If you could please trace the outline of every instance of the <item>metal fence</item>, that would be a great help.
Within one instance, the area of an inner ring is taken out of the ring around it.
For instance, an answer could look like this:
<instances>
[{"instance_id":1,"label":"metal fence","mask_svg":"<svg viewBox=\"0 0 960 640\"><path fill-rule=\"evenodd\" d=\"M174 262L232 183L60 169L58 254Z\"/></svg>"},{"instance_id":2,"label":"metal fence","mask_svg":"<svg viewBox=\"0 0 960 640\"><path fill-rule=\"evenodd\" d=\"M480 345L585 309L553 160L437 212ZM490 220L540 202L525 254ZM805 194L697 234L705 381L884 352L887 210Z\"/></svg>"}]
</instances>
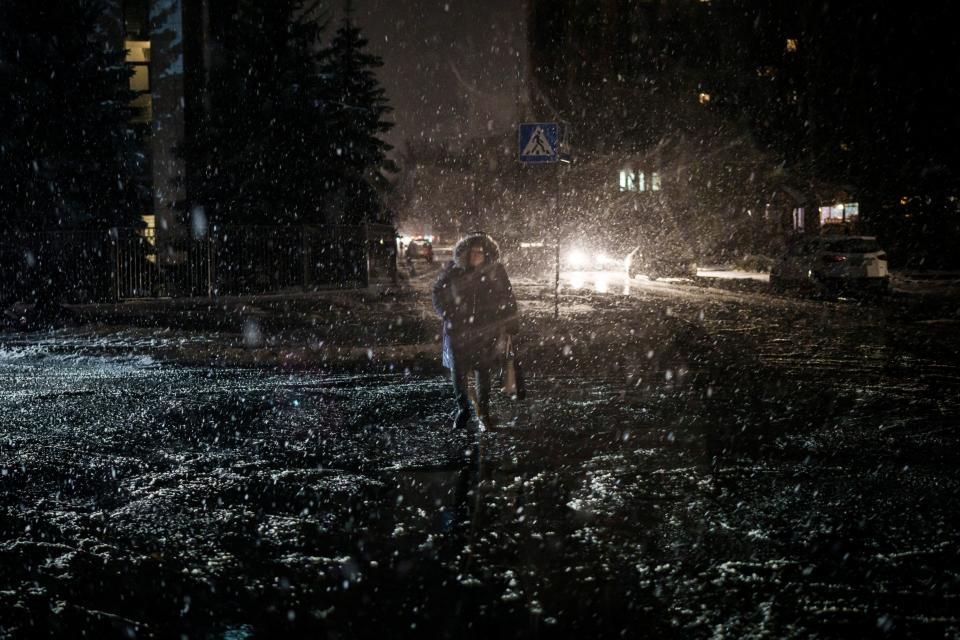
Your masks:
<instances>
[{"instance_id":1,"label":"metal fence","mask_svg":"<svg viewBox=\"0 0 960 640\"><path fill-rule=\"evenodd\" d=\"M211 294L211 242L209 238L198 239L182 236L158 237L154 229L145 229L132 234L124 233L116 237L115 254L115 290L112 297L119 300L137 298L206 296Z\"/></svg>"},{"instance_id":2,"label":"metal fence","mask_svg":"<svg viewBox=\"0 0 960 640\"><path fill-rule=\"evenodd\" d=\"M184 233L157 233L152 229L121 229L7 234L0 236L0 303L36 299L38 291L51 292L65 302L115 301L140 298L236 295L315 289L360 287L382 281L396 281L396 231L389 225L359 226L309 226L287 227L255 226L216 226L199 239Z\"/></svg>"}]
</instances>

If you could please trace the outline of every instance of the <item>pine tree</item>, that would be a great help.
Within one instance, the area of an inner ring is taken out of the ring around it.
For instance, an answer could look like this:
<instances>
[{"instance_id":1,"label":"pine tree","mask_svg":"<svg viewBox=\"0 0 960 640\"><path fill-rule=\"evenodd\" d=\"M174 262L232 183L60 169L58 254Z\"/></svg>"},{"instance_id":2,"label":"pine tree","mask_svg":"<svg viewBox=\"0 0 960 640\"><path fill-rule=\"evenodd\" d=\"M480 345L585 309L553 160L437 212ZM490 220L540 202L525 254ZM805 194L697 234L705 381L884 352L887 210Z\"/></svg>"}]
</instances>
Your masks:
<instances>
[{"instance_id":1,"label":"pine tree","mask_svg":"<svg viewBox=\"0 0 960 640\"><path fill-rule=\"evenodd\" d=\"M181 145L181 153L187 163L187 209L202 205L213 222L232 224L298 224L318 222L329 182L330 160L327 156L330 136L325 82L319 72L324 55L319 42L325 25L317 0L242 0L225 31L221 61L210 71L210 83L205 87L208 108L195 130Z\"/></svg>"},{"instance_id":2,"label":"pine tree","mask_svg":"<svg viewBox=\"0 0 960 640\"><path fill-rule=\"evenodd\" d=\"M351 2L345 2L344 17L328 50L323 68L333 102L328 113L331 119L331 128L335 133L330 150L337 159L337 172L332 183L335 206L339 207L344 221L355 224L364 220L377 221L383 209L378 192L385 186L383 171L394 172L395 168L385 155L392 147L379 137L391 129L392 124L383 119L391 111L384 90L377 80L375 70L384 65L380 58L365 51L368 42L354 22Z\"/></svg>"},{"instance_id":3,"label":"pine tree","mask_svg":"<svg viewBox=\"0 0 960 640\"><path fill-rule=\"evenodd\" d=\"M129 104L134 95L128 84L132 71L124 62L124 51L108 42L98 23L104 15L105 5L95 0L3 0L0 4L0 140L0 219L8 229L37 230L122 226L136 222L138 214L136 178L141 157L130 121L136 112Z\"/></svg>"}]
</instances>

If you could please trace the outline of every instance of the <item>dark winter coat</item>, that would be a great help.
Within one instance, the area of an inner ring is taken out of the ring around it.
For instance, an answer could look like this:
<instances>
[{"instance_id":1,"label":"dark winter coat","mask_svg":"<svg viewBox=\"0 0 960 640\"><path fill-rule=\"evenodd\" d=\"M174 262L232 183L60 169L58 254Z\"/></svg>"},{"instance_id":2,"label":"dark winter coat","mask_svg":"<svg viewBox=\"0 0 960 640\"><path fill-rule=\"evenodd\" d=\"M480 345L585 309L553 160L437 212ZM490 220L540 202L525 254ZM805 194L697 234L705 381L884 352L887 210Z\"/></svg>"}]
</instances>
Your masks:
<instances>
[{"instance_id":1,"label":"dark winter coat","mask_svg":"<svg viewBox=\"0 0 960 640\"><path fill-rule=\"evenodd\" d=\"M472 234L459 241L454 249L453 260L445 265L433 289L433 305L443 321L443 364L452 369L455 362L458 367L492 366L502 354L498 353L498 339L502 331L517 333L519 326L516 300L505 269L499 261L499 248L496 242L485 234ZM485 263L473 269L468 265L470 249L478 243L485 250Z\"/></svg>"}]
</instances>

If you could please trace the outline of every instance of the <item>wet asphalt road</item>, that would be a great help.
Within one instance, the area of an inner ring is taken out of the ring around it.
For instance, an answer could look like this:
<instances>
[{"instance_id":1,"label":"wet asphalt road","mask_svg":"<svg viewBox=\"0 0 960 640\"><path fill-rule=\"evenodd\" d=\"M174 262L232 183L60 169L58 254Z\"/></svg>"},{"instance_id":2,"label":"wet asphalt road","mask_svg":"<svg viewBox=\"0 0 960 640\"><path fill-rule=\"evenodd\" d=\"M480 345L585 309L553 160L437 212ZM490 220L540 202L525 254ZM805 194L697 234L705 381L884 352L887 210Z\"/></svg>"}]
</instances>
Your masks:
<instances>
[{"instance_id":1,"label":"wet asphalt road","mask_svg":"<svg viewBox=\"0 0 960 640\"><path fill-rule=\"evenodd\" d=\"M948 637L960 635L959 475L960 359L956 317L912 300L830 301L682 283L637 281L629 293L568 286L561 303L569 338L561 359L530 368L529 399L522 405L496 400L505 427L482 435L451 430L447 382L433 373L278 372L160 364L143 355L104 357L8 343L0 353L0 636L159 637L487 637ZM709 349L631 349L631 336L656 320L668 335L681 323ZM529 282L517 286L525 315L550 318L550 290ZM589 338L598 325L624 329L623 345L592 343ZM538 336L527 334L523 342L535 353Z\"/></svg>"}]
</instances>

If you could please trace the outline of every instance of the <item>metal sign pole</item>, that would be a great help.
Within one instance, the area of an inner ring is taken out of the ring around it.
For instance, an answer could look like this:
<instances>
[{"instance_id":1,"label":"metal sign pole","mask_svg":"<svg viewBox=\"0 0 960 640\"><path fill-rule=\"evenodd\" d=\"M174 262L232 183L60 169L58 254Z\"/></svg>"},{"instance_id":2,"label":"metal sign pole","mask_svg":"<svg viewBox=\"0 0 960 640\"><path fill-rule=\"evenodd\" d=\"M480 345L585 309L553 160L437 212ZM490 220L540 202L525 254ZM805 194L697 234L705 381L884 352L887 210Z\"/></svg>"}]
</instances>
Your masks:
<instances>
[{"instance_id":1,"label":"metal sign pole","mask_svg":"<svg viewBox=\"0 0 960 640\"><path fill-rule=\"evenodd\" d=\"M560 276L560 256L561 226L559 200L561 189L561 176L559 163L557 163L555 172L556 174L556 192L553 200L555 231L555 301L554 317L556 321L559 317L559 298Z\"/></svg>"},{"instance_id":2,"label":"metal sign pole","mask_svg":"<svg viewBox=\"0 0 960 640\"><path fill-rule=\"evenodd\" d=\"M518 128L519 160L524 164L552 163L558 165L561 158L560 148L561 140L560 134L561 125L555 122L532 122L528 123L520 123ZM559 200L561 188L561 177L559 165L556 169L556 189L553 200L553 214L555 226L555 269L554 314L556 320L559 316L560 247L561 226Z\"/></svg>"}]
</instances>

